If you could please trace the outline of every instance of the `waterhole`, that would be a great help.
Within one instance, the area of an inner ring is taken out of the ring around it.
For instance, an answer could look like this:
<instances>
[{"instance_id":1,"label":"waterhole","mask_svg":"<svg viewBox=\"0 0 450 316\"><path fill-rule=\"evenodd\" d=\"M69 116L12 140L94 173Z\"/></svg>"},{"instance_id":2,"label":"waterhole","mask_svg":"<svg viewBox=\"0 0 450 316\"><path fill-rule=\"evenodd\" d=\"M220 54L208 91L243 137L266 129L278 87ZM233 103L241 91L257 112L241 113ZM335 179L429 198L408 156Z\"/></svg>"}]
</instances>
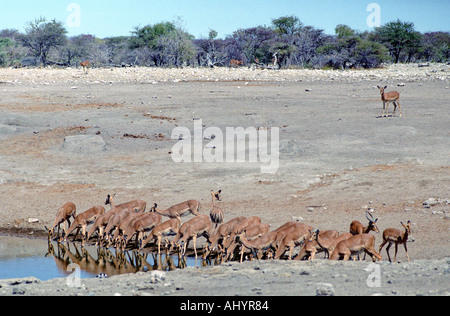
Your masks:
<instances>
[{"instance_id":1,"label":"waterhole","mask_svg":"<svg viewBox=\"0 0 450 316\"><path fill-rule=\"evenodd\" d=\"M49 243L45 240L5 236L0 236L0 279L23 278L33 276L43 281L55 278L61 278L69 276L77 269L81 278L91 278L117 275L129 273L144 272L155 270L170 271L191 266L200 266L208 264L200 259L196 260L192 257L180 260L179 256L153 253L145 253L134 251L119 252L112 249L89 246L83 248L77 243L69 243L59 244L55 242Z\"/></svg>"}]
</instances>

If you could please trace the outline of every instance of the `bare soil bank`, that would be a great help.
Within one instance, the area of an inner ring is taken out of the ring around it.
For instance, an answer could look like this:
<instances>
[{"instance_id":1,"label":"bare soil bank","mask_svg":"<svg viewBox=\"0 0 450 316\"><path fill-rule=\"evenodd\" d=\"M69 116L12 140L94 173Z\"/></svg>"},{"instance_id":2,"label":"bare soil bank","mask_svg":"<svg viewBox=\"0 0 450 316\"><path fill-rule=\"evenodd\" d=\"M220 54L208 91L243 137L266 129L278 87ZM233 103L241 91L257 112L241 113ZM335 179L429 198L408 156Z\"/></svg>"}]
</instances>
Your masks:
<instances>
[{"instance_id":1,"label":"bare soil bank","mask_svg":"<svg viewBox=\"0 0 450 316\"><path fill-rule=\"evenodd\" d=\"M364 212L369 208L378 219L379 228L401 227L400 221L412 221L414 243L408 244L412 260L442 259L450 256L449 191L450 175L448 122L449 86L448 65L434 65L427 69L399 66L374 71L330 72L292 70L276 72L241 70L155 69L93 69L87 76L76 70L0 70L0 215L0 227L3 231L42 236L43 226L52 223L57 207L72 200L81 212L96 204L103 204L107 194L116 193L118 202L138 198L166 207L187 199L199 199L203 204L202 213L209 212L209 190L222 188L223 198L220 207L225 210L226 220L236 216L259 216L274 228L295 218L321 229L335 229L345 233L353 219L365 221ZM280 128L280 162L277 174L261 174L260 163L173 163L170 153L176 141L171 139L172 130L180 125L192 130L196 119L201 119L205 127L235 127ZM400 92L403 117L380 118L381 103L377 87L380 83ZM68 150L63 145L65 137L74 135L95 135L103 138L104 146ZM436 198L437 204L424 209L423 201ZM402 262L406 259L402 248L398 256ZM29 218L39 218L39 223L28 223ZM377 235L377 247L381 242L381 235Z\"/></svg>"}]
</instances>

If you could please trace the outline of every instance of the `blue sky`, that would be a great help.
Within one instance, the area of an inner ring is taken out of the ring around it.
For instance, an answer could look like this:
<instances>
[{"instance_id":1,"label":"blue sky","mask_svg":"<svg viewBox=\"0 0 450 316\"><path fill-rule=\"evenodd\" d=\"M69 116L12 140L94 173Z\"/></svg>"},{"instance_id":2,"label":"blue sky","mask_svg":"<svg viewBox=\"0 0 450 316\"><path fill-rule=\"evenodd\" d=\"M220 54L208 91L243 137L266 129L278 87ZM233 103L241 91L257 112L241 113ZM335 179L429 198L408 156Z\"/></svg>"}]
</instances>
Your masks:
<instances>
[{"instance_id":1,"label":"blue sky","mask_svg":"<svg viewBox=\"0 0 450 316\"><path fill-rule=\"evenodd\" d=\"M367 6L371 3L378 3L380 8L381 25L398 19L415 23L416 29L421 32L436 31L450 31L450 0L444 0L280 0L133 0L48 0L44 1L34 0L0 0L0 29L13 28L23 32L25 24L41 16L66 23L69 17L74 11L67 11L69 4L74 3L79 7L80 26L66 26L70 36L82 34L91 34L101 38L112 36L129 35L135 26L143 26L163 21L172 21L177 17L181 17L188 32L198 38L207 35L210 28L219 32L219 37L225 37L237 29L270 24L272 19L288 15L297 15L304 24L324 29L327 34L334 34L335 25L344 24L361 31L371 30L366 21L371 12L367 12Z\"/></svg>"}]
</instances>

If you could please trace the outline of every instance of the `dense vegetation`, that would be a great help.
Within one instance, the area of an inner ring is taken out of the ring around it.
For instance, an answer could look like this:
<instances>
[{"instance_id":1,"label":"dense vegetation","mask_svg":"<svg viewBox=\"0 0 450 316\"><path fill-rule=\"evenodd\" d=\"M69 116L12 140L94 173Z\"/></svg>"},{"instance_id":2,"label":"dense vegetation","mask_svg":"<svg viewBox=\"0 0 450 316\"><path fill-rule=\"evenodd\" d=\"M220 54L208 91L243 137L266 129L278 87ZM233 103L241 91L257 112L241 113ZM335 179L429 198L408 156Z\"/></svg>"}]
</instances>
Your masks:
<instances>
[{"instance_id":1,"label":"dense vegetation","mask_svg":"<svg viewBox=\"0 0 450 316\"><path fill-rule=\"evenodd\" d=\"M237 30L223 39L217 38L217 32L210 29L208 38L196 39L183 28L181 21L159 23L136 28L130 32L130 36L114 37L101 39L91 35L81 35L67 38L67 31L61 22L41 18L28 23L23 34L16 30L6 29L0 31L0 67L44 66L48 65L73 66L84 60L89 60L95 66L124 66L128 65L173 67L188 66L228 66L231 59L242 60L246 66L257 60L262 64L273 64L275 59L278 67L285 68L296 67L344 69L353 68L374 68L385 62L448 62L450 55L450 32L435 32L422 34L416 31L413 23L405 22L399 20L388 23L370 32L359 32L345 25L338 25L335 30L336 35L326 35L323 30L303 25L296 16L287 16L274 19L271 26L260 26Z\"/></svg>"}]
</instances>

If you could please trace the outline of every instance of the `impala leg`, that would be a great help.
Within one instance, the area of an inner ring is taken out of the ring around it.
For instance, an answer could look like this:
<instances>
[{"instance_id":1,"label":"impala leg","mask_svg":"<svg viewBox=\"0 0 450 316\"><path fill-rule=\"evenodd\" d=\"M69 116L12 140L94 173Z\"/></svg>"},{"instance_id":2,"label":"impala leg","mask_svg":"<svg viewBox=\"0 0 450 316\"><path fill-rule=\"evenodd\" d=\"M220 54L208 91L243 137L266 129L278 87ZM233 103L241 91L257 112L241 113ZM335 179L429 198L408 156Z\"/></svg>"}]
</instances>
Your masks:
<instances>
[{"instance_id":1,"label":"impala leg","mask_svg":"<svg viewBox=\"0 0 450 316\"><path fill-rule=\"evenodd\" d=\"M407 246L405 242L404 245L404 246L406 253L406 257L407 255L408 262L410 262L410 258L408 252Z\"/></svg>"},{"instance_id":2,"label":"impala leg","mask_svg":"<svg viewBox=\"0 0 450 316\"><path fill-rule=\"evenodd\" d=\"M388 109L390 102L386 102L386 117L389 117L388 113Z\"/></svg>"},{"instance_id":3,"label":"impala leg","mask_svg":"<svg viewBox=\"0 0 450 316\"><path fill-rule=\"evenodd\" d=\"M398 249L398 245L399 244L395 243L395 251L394 262L397 262L396 258L397 256Z\"/></svg>"},{"instance_id":4,"label":"impala leg","mask_svg":"<svg viewBox=\"0 0 450 316\"><path fill-rule=\"evenodd\" d=\"M401 106L399 101L397 100L398 105L399 109L399 117L403 116L402 115Z\"/></svg>"},{"instance_id":5,"label":"impala leg","mask_svg":"<svg viewBox=\"0 0 450 316\"><path fill-rule=\"evenodd\" d=\"M388 256L389 262L392 262L389 252L390 248L392 244L393 243L389 243L386 249L387 254Z\"/></svg>"},{"instance_id":6,"label":"impala leg","mask_svg":"<svg viewBox=\"0 0 450 316\"><path fill-rule=\"evenodd\" d=\"M385 114L386 104L387 103L383 102L383 106L382 117L385 117Z\"/></svg>"},{"instance_id":7,"label":"impala leg","mask_svg":"<svg viewBox=\"0 0 450 316\"><path fill-rule=\"evenodd\" d=\"M195 235L193 238L194 250L196 261L198 257L197 255L196 242L197 237Z\"/></svg>"}]
</instances>

